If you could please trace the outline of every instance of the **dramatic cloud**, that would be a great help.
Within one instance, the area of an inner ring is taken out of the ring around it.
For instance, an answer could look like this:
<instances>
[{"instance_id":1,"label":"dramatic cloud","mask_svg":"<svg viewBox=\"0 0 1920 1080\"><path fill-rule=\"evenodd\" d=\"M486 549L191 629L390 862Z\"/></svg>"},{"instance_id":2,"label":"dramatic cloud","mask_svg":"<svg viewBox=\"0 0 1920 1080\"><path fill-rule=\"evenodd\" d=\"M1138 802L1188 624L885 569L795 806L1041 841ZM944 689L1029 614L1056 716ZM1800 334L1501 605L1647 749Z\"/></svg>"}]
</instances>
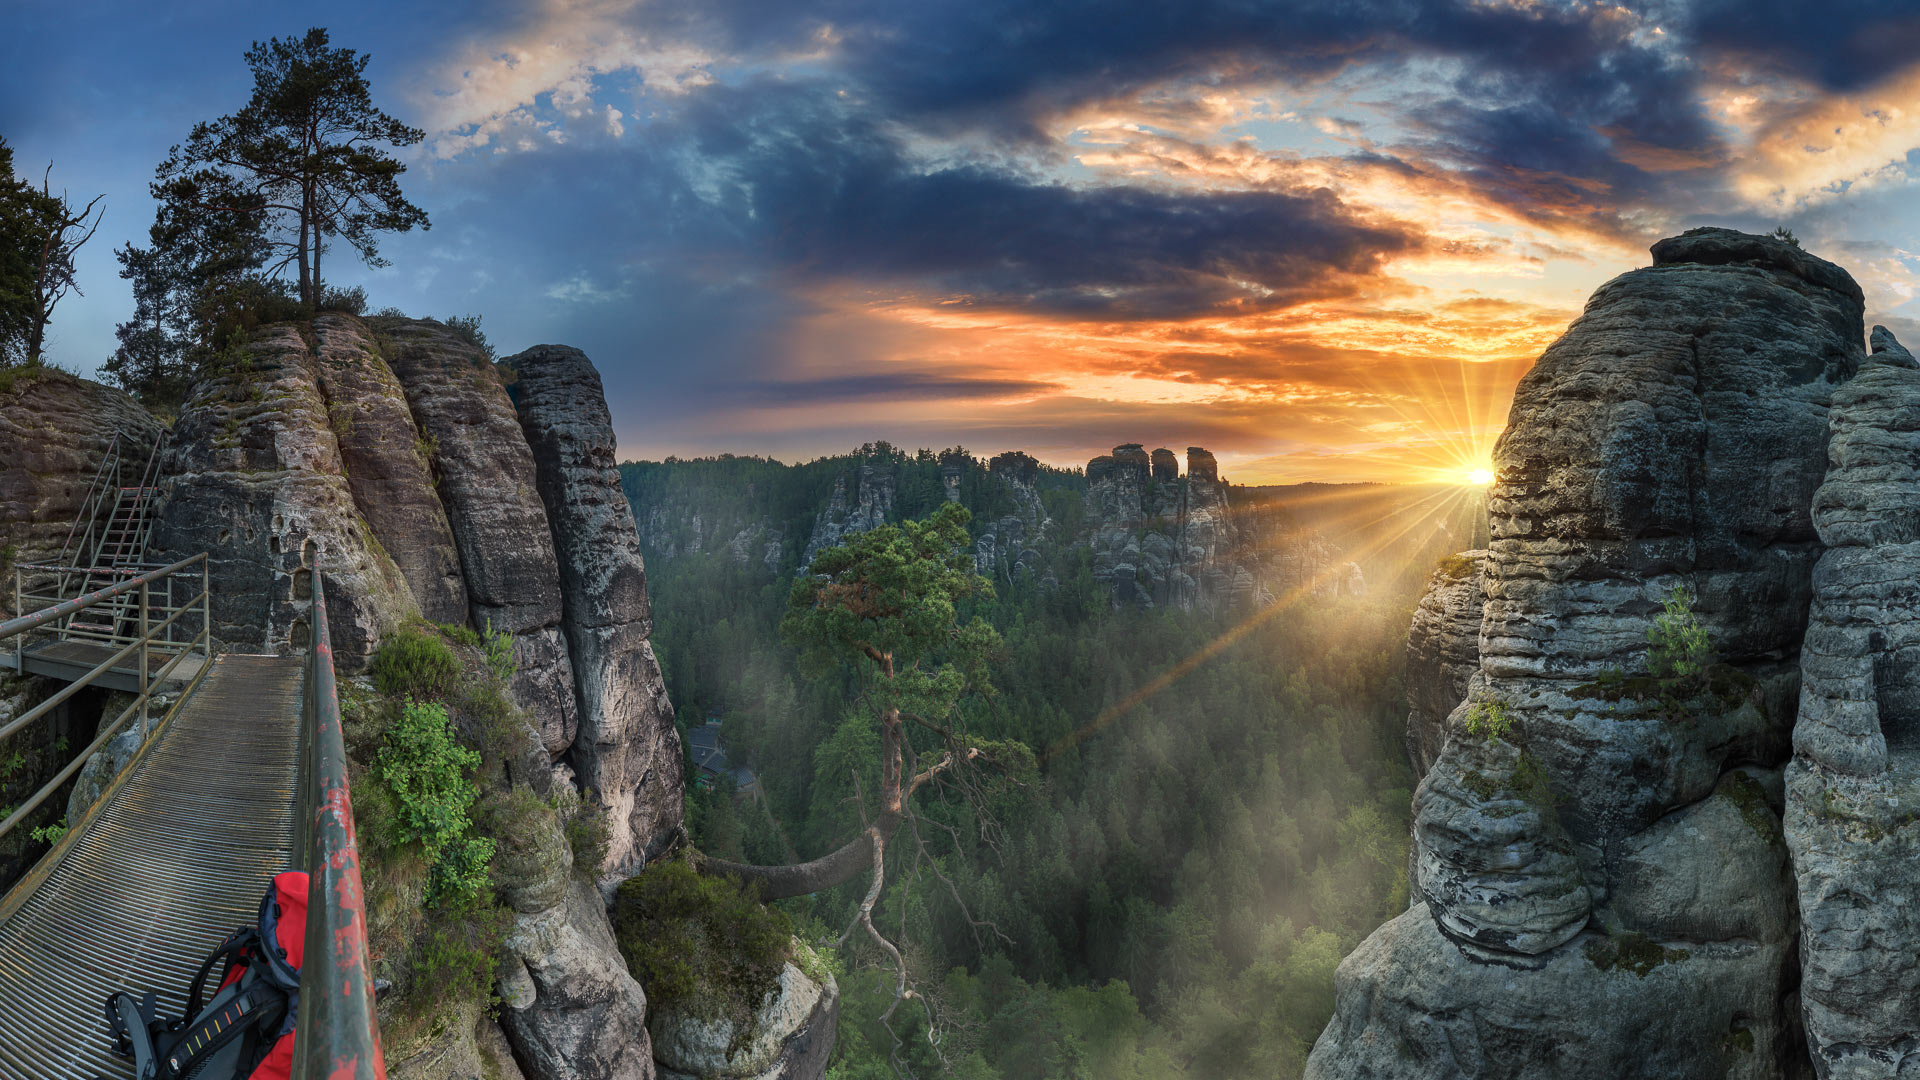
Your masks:
<instances>
[{"instance_id":1,"label":"dramatic cloud","mask_svg":"<svg viewBox=\"0 0 1920 1080\"><path fill-rule=\"evenodd\" d=\"M391 270L338 269L384 303L431 315L478 313L503 351L551 340L581 345L602 367L627 456L727 451L809 456L880 438L912 445L1016 446L1068 465L1125 440L1210 445L1239 480L1447 478L1491 448L1516 380L1601 281L1645 262L1650 241L1698 224L1793 228L1807 247L1857 272L1875 321L1920 326L1920 205L1910 196L1920 143L1920 15L1895 0L1813 5L1783 0L1316 0L1282 4L1145 0L546 0L426 18L395 5L351 0L327 13L335 41L374 53L375 96L429 131L403 182L436 226L387 244ZM76 190L110 190L110 246L145 229L139 184L192 120L233 110L245 96L239 54L251 39L304 28L257 26L240 0L214 0L163 22L131 4L81 51L35 6L0 50L0 132ZM127 300L107 256L83 266L86 324L54 328L83 366L104 355ZM169 113L112 104L147 100L164 81Z\"/></svg>"}]
</instances>

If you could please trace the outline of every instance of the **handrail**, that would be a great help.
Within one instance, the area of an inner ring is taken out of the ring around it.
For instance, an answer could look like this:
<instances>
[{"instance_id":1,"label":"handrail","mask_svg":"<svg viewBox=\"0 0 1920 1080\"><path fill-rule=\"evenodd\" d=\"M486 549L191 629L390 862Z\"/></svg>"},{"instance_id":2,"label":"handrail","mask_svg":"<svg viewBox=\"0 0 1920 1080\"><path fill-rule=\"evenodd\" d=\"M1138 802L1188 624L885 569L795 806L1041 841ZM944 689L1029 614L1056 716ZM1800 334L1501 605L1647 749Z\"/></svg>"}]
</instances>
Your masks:
<instances>
[{"instance_id":1,"label":"handrail","mask_svg":"<svg viewBox=\"0 0 1920 1080\"><path fill-rule=\"evenodd\" d=\"M309 872L309 892L297 1027L292 1080L385 1080L386 1069L379 1039L365 919L364 893L354 827L347 762L320 568L313 565L309 655L303 716L301 805L295 807L299 838L294 859Z\"/></svg>"},{"instance_id":2,"label":"handrail","mask_svg":"<svg viewBox=\"0 0 1920 1080\"><path fill-rule=\"evenodd\" d=\"M207 553L201 553L162 568L150 571L99 590L84 594L56 605L0 623L0 641L36 628L177 572L194 563L206 561Z\"/></svg>"},{"instance_id":3,"label":"handrail","mask_svg":"<svg viewBox=\"0 0 1920 1080\"><path fill-rule=\"evenodd\" d=\"M143 745L155 730L148 722L148 705L153 692L197 646L206 660L211 661L210 589L205 576L206 552L145 572L115 584L0 623L0 641L15 639L14 667L26 674L22 644L26 633L139 589L139 634L79 678L0 727L0 738L6 738L47 714L138 651L139 691L134 701L82 751L23 804L7 813L0 822L0 837L14 829L50 797L137 714ZM154 581L167 580L197 563L201 565L201 592L178 606L169 605L170 615L156 623L150 617L152 606L150 587ZM196 611L203 617L199 634L187 642L173 642L170 629L185 616ZM157 672L150 671L149 660L155 640L165 634L167 646L180 646ZM16 570L15 593L17 605L22 594ZM194 683L208 666L204 663Z\"/></svg>"}]
</instances>

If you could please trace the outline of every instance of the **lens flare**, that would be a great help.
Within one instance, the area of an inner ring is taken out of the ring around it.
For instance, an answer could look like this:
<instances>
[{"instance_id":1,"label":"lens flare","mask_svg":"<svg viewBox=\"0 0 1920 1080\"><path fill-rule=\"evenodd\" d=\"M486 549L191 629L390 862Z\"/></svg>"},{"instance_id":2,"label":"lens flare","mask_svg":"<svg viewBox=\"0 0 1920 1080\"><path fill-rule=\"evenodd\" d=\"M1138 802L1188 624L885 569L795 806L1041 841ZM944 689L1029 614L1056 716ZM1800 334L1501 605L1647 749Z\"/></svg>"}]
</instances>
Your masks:
<instances>
[{"instance_id":1,"label":"lens flare","mask_svg":"<svg viewBox=\"0 0 1920 1080\"><path fill-rule=\"evenodd\" d=\"M1484 487L1491 485L1494 481L1495 475L1492 470L1484 467L1470 469L1466 476L1466 483L1471 486Z\"/></svg>"}]
</instances>

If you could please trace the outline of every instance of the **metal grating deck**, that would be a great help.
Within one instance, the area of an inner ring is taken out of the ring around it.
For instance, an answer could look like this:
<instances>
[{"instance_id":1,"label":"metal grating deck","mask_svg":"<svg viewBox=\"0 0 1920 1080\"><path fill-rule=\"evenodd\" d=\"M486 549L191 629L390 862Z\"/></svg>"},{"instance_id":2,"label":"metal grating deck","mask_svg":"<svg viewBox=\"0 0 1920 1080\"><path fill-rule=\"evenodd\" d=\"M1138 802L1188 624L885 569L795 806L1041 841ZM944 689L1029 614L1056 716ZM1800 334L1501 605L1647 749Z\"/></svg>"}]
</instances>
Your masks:
<instances>
[{"instance_id":1,"label":"metal grating deck","mask_svg":"<svg viewBox=\"0 0 1920 1080\"><path fill-rule=\"evenodd\" d=\"M271 876L290 865L304 658L223 654L127 780L15 914L0 926L0 1080L56 1080L131 1076L130 1065L109 1053L101 1004L111 990L157 991L163 1013L176 1017L184 1007L186 984L206 954L233 928L252 922Z\"/></svg>"}]
</instances>

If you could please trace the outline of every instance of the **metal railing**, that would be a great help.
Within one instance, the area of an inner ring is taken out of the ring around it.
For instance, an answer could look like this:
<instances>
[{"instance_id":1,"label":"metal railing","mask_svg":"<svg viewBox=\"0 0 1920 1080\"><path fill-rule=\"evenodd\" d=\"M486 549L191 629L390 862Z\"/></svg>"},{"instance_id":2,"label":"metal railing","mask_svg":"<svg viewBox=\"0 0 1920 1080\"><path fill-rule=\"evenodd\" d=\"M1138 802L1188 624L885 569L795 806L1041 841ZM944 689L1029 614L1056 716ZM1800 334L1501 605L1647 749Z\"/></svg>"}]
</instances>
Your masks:
<instances>
[{"instance_id":1,"label":"metal railing","mask_svg":"<svg viewBox=\"0 0 1920 1080\"><path fill-rule=\"evenodd\" d=\"M355 833L346 754L321 575L317 565L307 570L311 578L310 642L303 711L301 778L296 807L295 867L309 871L308 904L293 1080L384 1080L386 1073L378 1032L373 981L368 952L363 886Z\"/></svg>"},{"instance_id":2,"label":"metal railing","mask_svg":"<svg viewBox=\"0 0 1920 1080\"><path fill-rule=\"evenodd\" d=\"M137 631L109 639L105 644L122 646L84 674L21 715L0 726L2 740L43 717L137 653L137 698L57 775L0 823L0 837L19 825L131 721L137 719L143 748L160 726L149 722L149 705L154 689L166 682L175 669L198 648L203 663L190 684L161 720L162 724L173 715L208 669L211 651L209 595L205 572L205 552L166 566L130 575L120 582L0 623L0 641L12 640L15 670L27 672L25 642L30 633L51 627L58 630L73 614L97 607L118 608L123 597L138 595ZM196 575L202 580L199 593L176 604L169 602L163 618L156 622L152 601L154 584L167 581L169 598L172 594L171 582L178 576ZM201 630L191 638L176 641L175 627L189 614L200 614ZM24 600L39 598L23 589L16 573L16 612ZM157 671L151 666L156 650L167 659Z\"/></svg>"}]
</instances>

